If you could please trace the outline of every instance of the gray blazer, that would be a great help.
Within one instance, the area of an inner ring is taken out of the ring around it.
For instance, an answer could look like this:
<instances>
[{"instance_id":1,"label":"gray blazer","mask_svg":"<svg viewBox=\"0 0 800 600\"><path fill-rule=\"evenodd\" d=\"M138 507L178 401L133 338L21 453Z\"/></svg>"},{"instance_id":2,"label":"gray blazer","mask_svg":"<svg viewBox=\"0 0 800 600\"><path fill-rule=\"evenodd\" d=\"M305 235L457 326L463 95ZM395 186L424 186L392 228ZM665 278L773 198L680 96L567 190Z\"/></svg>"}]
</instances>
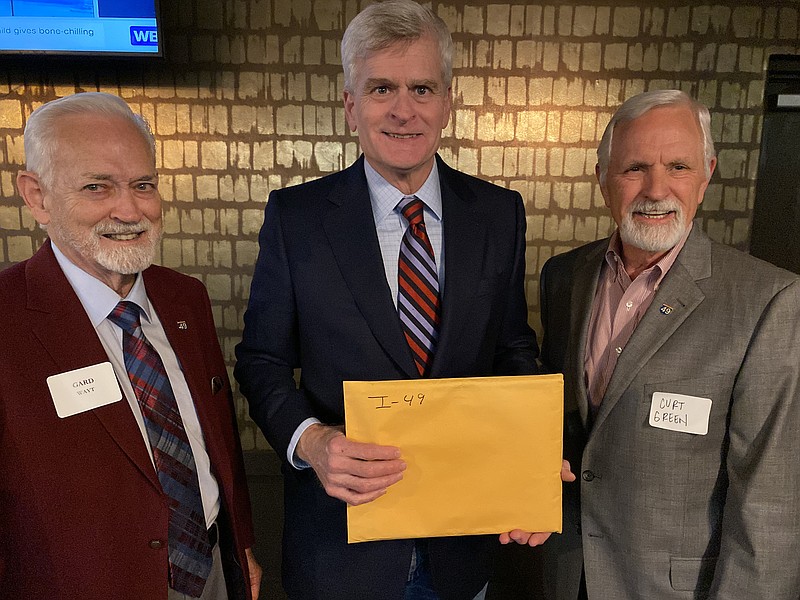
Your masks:
<instances>
[{"instance_id":1,"label":"gray blazer","mask_svg":"<svg viewBox=\"0 0 800 600\"><path fill-rule=\"evenodd\" d=\"M548 369L565 375L565 455L579 479L565 486L563 535L553 537L543 547L546 597L575 600L584 567L589 599L698 599L797 600L800 595L800 308L800 279L795 275L713 241L696 226L620 357L591 430L587 426L588 402L583 370L591 306L608 240L602 240L553 258L544 265L541 280L542 319L544 328L542 359ZM712 399L706 436L661 429L649 425L652 397L657 391Z\"/></svg>"}]
</instances>

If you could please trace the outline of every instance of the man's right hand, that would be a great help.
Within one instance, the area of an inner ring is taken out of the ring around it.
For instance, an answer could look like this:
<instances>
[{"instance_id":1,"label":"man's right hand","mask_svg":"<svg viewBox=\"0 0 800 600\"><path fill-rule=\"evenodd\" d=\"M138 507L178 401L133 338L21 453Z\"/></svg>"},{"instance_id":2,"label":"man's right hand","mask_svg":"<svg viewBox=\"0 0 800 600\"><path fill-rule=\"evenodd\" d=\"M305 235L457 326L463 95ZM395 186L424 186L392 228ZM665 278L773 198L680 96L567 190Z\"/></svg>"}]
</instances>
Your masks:
<instances>
[{"instance_id":1,"label":"man's right hand","mask_svg":"<svg viewBox=\"0 0 800 600\"><path fill-rule=\"evenodd\" d=\"M374 500L384 494L388 487L402 479L406 464L400 457L400 450L395 447L361 443L350 440L344 435L341 428L317 424L313 424L304 431L299 440L296 450L297 457L306 462L313 468L328 495L346 502L351 505L360 505Z\"/></svg>"}]
</instances>

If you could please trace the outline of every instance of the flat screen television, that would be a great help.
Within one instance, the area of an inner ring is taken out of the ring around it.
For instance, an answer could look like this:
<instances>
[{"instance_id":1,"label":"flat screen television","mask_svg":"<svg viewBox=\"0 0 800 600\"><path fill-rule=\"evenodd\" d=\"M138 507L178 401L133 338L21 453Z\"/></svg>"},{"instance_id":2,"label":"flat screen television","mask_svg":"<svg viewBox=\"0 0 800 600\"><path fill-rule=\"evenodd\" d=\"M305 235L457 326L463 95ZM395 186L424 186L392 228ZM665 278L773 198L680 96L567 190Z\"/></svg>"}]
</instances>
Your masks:
<instances>
[{"instance_id":1,"label":"flat screen television","mask_svg":"<svg viewBox=\"0 0 800 600\"><path fill-rule=\"evenodd\" d=\"M0 54L53 56L76 55L97 57L104 56L163 56L158 0L0 0Z\"/></svg>"}]
</instances>

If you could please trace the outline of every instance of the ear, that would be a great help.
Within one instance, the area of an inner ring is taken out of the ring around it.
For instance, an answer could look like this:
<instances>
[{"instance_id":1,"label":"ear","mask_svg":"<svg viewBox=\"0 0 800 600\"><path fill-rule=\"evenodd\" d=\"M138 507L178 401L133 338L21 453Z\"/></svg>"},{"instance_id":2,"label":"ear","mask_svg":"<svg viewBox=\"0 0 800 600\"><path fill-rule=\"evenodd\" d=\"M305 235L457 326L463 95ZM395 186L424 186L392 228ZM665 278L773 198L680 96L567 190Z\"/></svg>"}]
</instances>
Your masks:
<instances>
[{"instance_id":1,"label":"ear","mask_svg":"<svg viewBox=\"0 0 800 600\"><path fill-rule=\"evenodd\" d=\"M446 128L449 122L452 110L452 87L448 87L446 93L444 115L443 113L442 129Z\"/></svg>"},{"instance_id":2,"label":"ear","mask_svg":"<svg viewBox=\"0 0 800 600\"><path fill-rule=\"evenodd\" d=\"M345 89L343 93L343 98L345 115L350 131L353 132L357 132L357 123L353 112L356 99L352 92Z\"/></svg>"},{"instance_id":3,"label":"ear","mask_svg":"<svg viewBox=\"0 0 800 600\"><path fill-rule=\"evenodd\" d=\"M37 174L29 171L19 171L16 181L18 190L35 220L42 225L47 225L50 221L50 215L49 210L45 205L45 192Z\"/></svg>"},{"instance_id":4,"label":"ear","mask_svg":"<svg viewBox=\"0 0 800 600\"><path fill-rule=\"evenodd\" d=\"M599 183L602 196L603 196L605 205L610 208L608 200L607 190L605 185L601 181L599 164L595 164L595 175L598 182Z\"/></svg>"},{"instance_id":5,"label":"ear","mask_svg":"<svg viewBox=\"0 0 800 600\"><path fill-rule=\"evenodd\" d=\"M702 185L700 191L700 195L698 199L698 205L703 202L705 193L710 182L711 176L713 175L715 168L717 164L717 159L715 155L709 162L709 177Z\"/></svg>"},{"instance_id":6,"label":"ear","mask_svg":"<svg viewBox=\"0 0 800 600\"><path fill-rule=\"evenodd\" d=\"M710 160L709 165L709 181L715 170L715 168L717 164L717 157L715 156Z\"/></svg>"}]
</instances>

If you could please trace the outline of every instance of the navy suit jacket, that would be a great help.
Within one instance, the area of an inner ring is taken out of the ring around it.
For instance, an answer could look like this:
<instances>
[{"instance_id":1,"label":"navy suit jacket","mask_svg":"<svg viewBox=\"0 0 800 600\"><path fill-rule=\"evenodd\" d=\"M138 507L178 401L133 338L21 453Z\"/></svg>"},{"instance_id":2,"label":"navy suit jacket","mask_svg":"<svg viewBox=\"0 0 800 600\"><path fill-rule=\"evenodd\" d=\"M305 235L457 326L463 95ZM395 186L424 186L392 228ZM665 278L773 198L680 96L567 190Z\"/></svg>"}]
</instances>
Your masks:
<instances>
[{"instance_id":1,"label":"navy suit jacket","mask_svg":"<svg viewBox=\"0 0 800 600\"><path fill-rule=\"evenodd\" d=\"M166 600L168 576L168 497L163 493L142 436L128 403L123 400L65 418L58 418L46 381L49 376L108 361L107 355L80 302L58 264L48 241L33 257L0 273L0 482L0 599L43 598L50 600ZM147 294L164 327L168 339L182 367L196 410L221 496L220 541L231 598L250 598L244 550L253 544L250 504L226 369L217 339L209 301L202 282L154 265L143 272Z\"/></svg>"},{"instance_id":2,"label":"navy suit jacket","mask_svg":"<svg viewBox=\"0 0 800 600\"><path fill-rule=\"evenodd\" d=\"M344 423L342 381L419 378L387 284L362 159L340 173L272 193L268 202L242 342L237 348L236 378L249 401L251 415L284 462L291 435L306 418L315 417L327 425ZM445 271L440 338L431 373L432 378L536 373L536 338L527 324L527 307L524 295L525 213L520 195L453 170L437 157L442 192ZM412 540L402 540L346 545L346 503L327 496L311 469L299 471L285 464L284 583L291 598L400 600L410 565ZM488 579L488 551L492 538L461 537L430 540L433 578L442 598L471 599ZM295 368L301 371L299 389L292 376Z\"/></svg>"}]
</instances>

